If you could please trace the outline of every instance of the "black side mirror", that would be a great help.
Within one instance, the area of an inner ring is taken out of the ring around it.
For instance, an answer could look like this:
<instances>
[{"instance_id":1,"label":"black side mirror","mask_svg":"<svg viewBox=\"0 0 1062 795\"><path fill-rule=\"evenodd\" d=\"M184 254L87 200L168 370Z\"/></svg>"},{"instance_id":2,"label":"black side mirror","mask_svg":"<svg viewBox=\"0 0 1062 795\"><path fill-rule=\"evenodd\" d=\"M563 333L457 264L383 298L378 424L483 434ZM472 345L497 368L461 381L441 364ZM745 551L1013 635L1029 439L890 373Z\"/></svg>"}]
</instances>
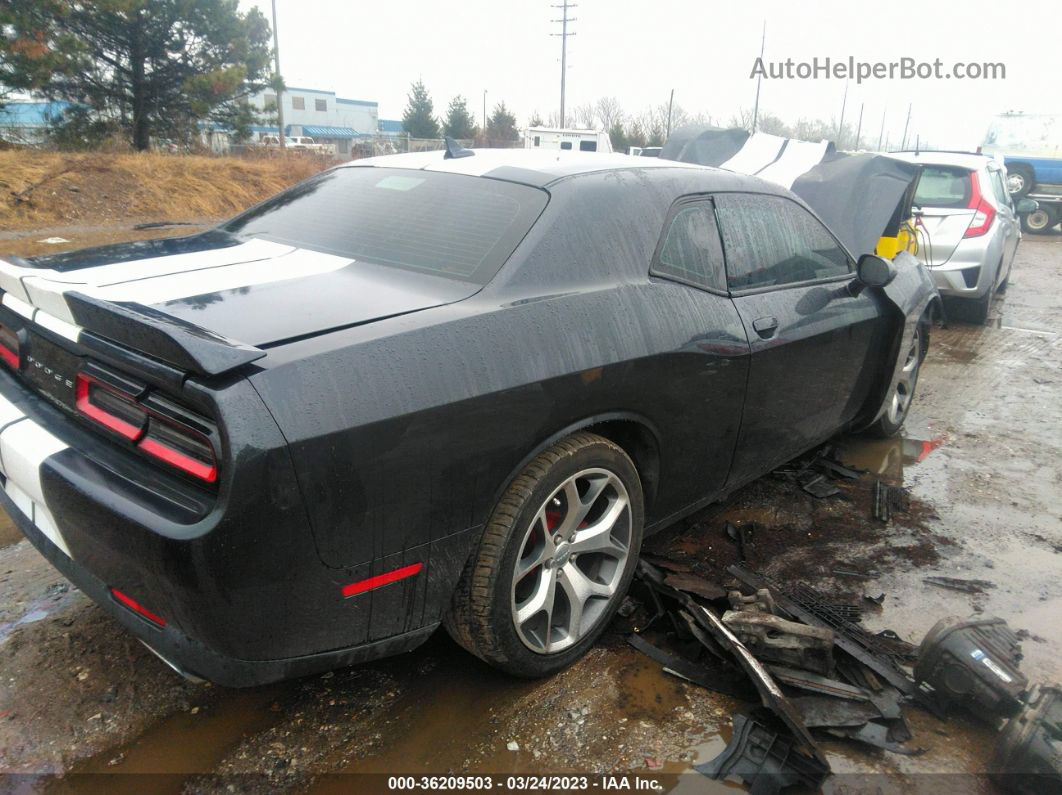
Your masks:
<instances>
[{"instance_id":1,"label":"black side mirror","mask_svg":"<svg viewBox=\"0 0 1062 795\"><path fill-rule=\"evenodd\" d=\"M1023 198L1018 200L1016 207L1016 212L1020 215L1030 214L1039 209L1039 203L1035 200L1027 198Z\"/></svg>"},{"instance_id":2,"label":"black side mirror","mask_svg":"<svg viewBox=\"0 0 1062 795\"><path fill-rule=\"evenodd\" d=\"M873 254L864 254L859 258L856 269L857 279L862 285L872 287L883 287L889 284L896 276L896 267L892 262Z\"/></svg>"}]
</instances>

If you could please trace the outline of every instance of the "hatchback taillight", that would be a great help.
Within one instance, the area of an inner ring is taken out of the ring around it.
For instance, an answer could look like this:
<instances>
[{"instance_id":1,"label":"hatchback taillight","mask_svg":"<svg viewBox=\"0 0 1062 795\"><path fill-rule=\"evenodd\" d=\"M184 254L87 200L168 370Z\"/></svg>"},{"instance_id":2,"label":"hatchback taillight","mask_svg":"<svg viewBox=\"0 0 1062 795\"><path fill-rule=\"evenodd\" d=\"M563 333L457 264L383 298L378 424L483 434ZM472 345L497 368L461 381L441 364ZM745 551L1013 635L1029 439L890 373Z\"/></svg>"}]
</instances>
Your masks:
<instances>
[{"instance_id":1,"label":"hatchback taillight","mask_svg":"<svg viewBox=\"0 0 1062 795\"><path fill-rule=\"evenodd\" d=\"M985 235L991 227L996 213L995 209L985 198L981 191L977 172L971 172L971 197L967 208L975 210L974 215L969 226L964 234L964 238L971 238Z\"/></svg>"},{"instance_id":2,"label":"hatchback taillight","mask_svg":"<svg viewBox=\"0 0 1062 795\"><path fill-rule=\"evenodd\" d=\"M6 365L15 370L19 370L20 360L20 349L18 337L16 332L5 325L0 324L0 358Z\"/></svg>"},{"instance_id":3,"label":"hatchback taillight","mask_svg":"<svg viewBox=\"0 0 1062 795\"><path fill-rule=\"evenodd\" d=\"M158 400L146 403L139 398L84 372L78 372L75 387L76 407L83 416L134 444L142 452L186 474L208 483L216 482L218 473L216 455L211 437L179 418L188 413L183 410L161 411Z\"/></svg>"}]
</instances>

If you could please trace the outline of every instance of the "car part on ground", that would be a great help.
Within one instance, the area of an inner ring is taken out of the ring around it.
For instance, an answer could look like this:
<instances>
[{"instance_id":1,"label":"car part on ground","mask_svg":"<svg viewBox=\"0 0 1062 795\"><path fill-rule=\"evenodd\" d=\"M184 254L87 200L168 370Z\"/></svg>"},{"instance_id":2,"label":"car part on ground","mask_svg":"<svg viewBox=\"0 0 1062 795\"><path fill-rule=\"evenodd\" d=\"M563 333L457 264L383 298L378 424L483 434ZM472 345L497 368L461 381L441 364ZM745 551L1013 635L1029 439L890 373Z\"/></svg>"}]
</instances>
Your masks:
<instances>
[{"instance_id":1,"label":"car part on ground","mask_svg":"<svg viewBox=\"0 0 1062 795\"><path fill-rule=\"evenodd\" d=\"M715 641L729 653L755 686L760 696L763 706L775 713L792 734L794 742L803 754L828 768L825 757L792 706L788 702L768 671L722 622L714 612L699 604L689 595L666 586L661 571L643 561L639 565L638 570L641 580L651 588L660 592L684 606L697 624L712 635Z\"/></svg>"},{"instance_id":2,"label":"car part on ground","mask_svg":"<svg viewBox=\"0 0 1062 795\"><path fill-rule=\"evenodd\" d=\"M718 780L733 776L742 780L756 795L772 795L789 786L798 786L805 789L817 790L829 774L830 770L826 762L806 757L785 733L773 730L763 723L747 715L739 713L732 717L733 728L730 741L722 753L710 762L697 765L695 769L710 778Z\"/></svg>"},{"instance_id":3,"label":"car part on ground","mask_svg":"<svg viewBox=\"0 0 1062 795\"><path fill-rule=\"evenodd\" d=\"M989 617L963 618L947 616L936 623L923 639L914 669L919 698L945 712L955 705L960 705L979 718L992 722L1013 715L1021 706L1021 700L1028 686L1028 681L1018 668L1022 655L1018 637L1001 618Z\"/></svg>"},{"instance_id":4,"label":"car part on ground","mask_svg":"<svg viewBox=\"0 0 1062 795\"><path fill-rule=\"evenodd\" d=\"M847 621L826 621L808 606L787 595L779 586L762 575L740 566L731 566L727 571L752 589L769 588L778 607L794 618L811 625L832 629L835 633L835 646L849 654L906 695L914 695L915 685L911 678L897 667L893 659L880 653L881 642L861 628Z\"/></svg>"},{"instance_id":5,"label":"car part on ground","mask_svg":"<svg viewBox=\"0 0 1062 795\"><path fill-rule=\"evenodd\" d=\"M828 675L833 669L833 658L832 654L834 634L832 630L790 621L760 610L743 610L739 611L727 611L722 618L723 622L753 654L764 661L790 665Z\"/></svg>"},{"instance_id":6,"label":"car part on ground","mask_svg":"<svg viewBox=\"0 0 1062 795\"><path fill-rule=\"evenodd\" d=\"M909 509L909 493L901 487L893 487L879 480L874 483L872 510L873 517L887 523L894 511L906 513Z\"/></svg>"},{"instance_id":7,"label":"car part on ground","mask_svg":"<svg viewBox=\"0 0 1062 795\"><path fill-rule=\"evenodd\" d=\"M998 736L991 765L993 779L1003 788L1024 795L1038 795L1052 791L1062 791L1062 689L1058 686L1042 686L1036 685L1030 692L1026 703L1020 712L1009 720Z\"/></svg>"}]
</instances>

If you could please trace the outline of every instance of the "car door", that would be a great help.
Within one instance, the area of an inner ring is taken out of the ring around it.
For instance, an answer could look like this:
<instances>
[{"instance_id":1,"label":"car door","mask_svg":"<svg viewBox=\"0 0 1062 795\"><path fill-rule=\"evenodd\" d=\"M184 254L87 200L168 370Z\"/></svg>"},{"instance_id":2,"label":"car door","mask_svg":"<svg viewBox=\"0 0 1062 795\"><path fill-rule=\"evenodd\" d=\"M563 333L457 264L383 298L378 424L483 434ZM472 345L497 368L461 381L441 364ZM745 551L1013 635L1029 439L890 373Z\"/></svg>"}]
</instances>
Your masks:
<instances>
[{"instance_id":1,"label":"car door","mask_svg":"<svg viewBox=\"0 0 1062 795\"><path fill-rule=\"evenodd\" d=\"M855 417L868 395L883 348L884 299L875 291L854 289L854 263L845 249L813 214L797 202L784 196L733 193L716 195L716 212L725 254L728 286L749 340L751 353L746 400L728 485L738 485L803 452L832 435Z\"/></svg>"},{"instance_id":2,"label":"car door","mask_svg":"<svg viewBox=\"0 0 1062 795\"><path fill-rule=\"evenodd\" d=\"M654 400L657 410L657 423L672 439L667 489L677 508L721 490L725 485L740 424L750 351L742 322L728 294L723 253L712 200L704 195L684 196L671 208L650 267L654 291L673 296L659 305L668 307L692 334L679 349L666 357L667 369L653 380L661 385Z\"/></svg>"},{"instance_id":3,"label":"car door","mask_svg":"<svg viewBox=\"0 0 1062 795\"><path fill-rule=\"evenodd\" d=\"M997 163L989 163L988 172L992 193L995 200L1000 218L1003 238L1003 254L1001 266L996 276L996 284L1000 282L1009 271L1010 266L1017 249L1021 236L1019 220L1006 185L1003 168Z\"/></svg>"}]
</instances>

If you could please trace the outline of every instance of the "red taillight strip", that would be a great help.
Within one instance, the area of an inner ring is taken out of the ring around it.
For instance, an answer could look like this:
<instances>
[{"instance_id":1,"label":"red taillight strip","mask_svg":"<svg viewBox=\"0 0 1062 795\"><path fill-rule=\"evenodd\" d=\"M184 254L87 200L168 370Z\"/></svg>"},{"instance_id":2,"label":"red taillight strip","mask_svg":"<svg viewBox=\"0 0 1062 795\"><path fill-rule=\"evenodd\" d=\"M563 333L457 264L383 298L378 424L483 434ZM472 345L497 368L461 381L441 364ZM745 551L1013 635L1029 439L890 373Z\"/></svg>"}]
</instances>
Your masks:
<instances>
[{"instance_id":1,"label":"red taillight strip","mask_svg":"<svg viewBox=\"0 0 1062 795\"><path fill-rule=\"evenodd\" d=\"M167 623L162 617L146 609L130 597L113 587L109 589L112 597L119 603L133 612L160 627L165 627Z\"/></svg>"},{"instance_id":2,"label":"red taillight strip","mask_svg":"<svg viewBox=\"0 0 1062 795\"><path fill-rule=\"evenodd\" d=\"M143 439L137 446L143 451L177 468L186 473L211 483L217 479L217 465L209 465L188 456L148 436Z\"/></svg>"},{"instance_id":3,"label":"red taillight strip","mask_svg":"<svg viewBox=\"0 0 1062 795\"><path fill-rule=\"evenodd\" d=\"M342 597L347 598L417 575L422 569L424 565L419 562L414 564L407 566L351 584L342 587Z\"/></svg>"},{"instance_id":4,"label":"red taillight strip","mask_svg":"<svg viewBox=\"0 0 1062 795\"><path fill-rule=\"evenodd\" d=\"M76 407L81 413L127 439L132 440L138 439L143 431L143 426L138 427L110 414L93 404L90 399L89 392L90 384L95 384L102 389L109 389L106 385L101 382L82 373L78 373L76 380L76 390L75 401ZM140 408L135 402L125 398L133 407ZM120 393L110 390L114 394L124 398Z\"/></svg>"},{"instance_id":5,"label":"red taillight strip","mask_svg":"<svg viewBox=\"0 0 1062 795\"><path fill-rule=\"evenodd\" d=\"M987 233L991 227L995 214L995 209L986 200L981 192L980 183L977 172L971 172L971 197L968 205L968 209L973 209L975 213L970 225L962 237L967 238L978 237ZM978 213L983 214L984 220L980 223L973 225L977 218Z\"/></svg>"},{"instance_id":6,"label":"red taillight strip","mask_svg":"<svg viewBox=\"0 0 1062 795\"><path fill-rule=\"evenodd\" d=\"M15 370L19 370L19 354L9 349L6 345L0 344L0 359L12 369Z\"/></svg>"}]
</instances>

